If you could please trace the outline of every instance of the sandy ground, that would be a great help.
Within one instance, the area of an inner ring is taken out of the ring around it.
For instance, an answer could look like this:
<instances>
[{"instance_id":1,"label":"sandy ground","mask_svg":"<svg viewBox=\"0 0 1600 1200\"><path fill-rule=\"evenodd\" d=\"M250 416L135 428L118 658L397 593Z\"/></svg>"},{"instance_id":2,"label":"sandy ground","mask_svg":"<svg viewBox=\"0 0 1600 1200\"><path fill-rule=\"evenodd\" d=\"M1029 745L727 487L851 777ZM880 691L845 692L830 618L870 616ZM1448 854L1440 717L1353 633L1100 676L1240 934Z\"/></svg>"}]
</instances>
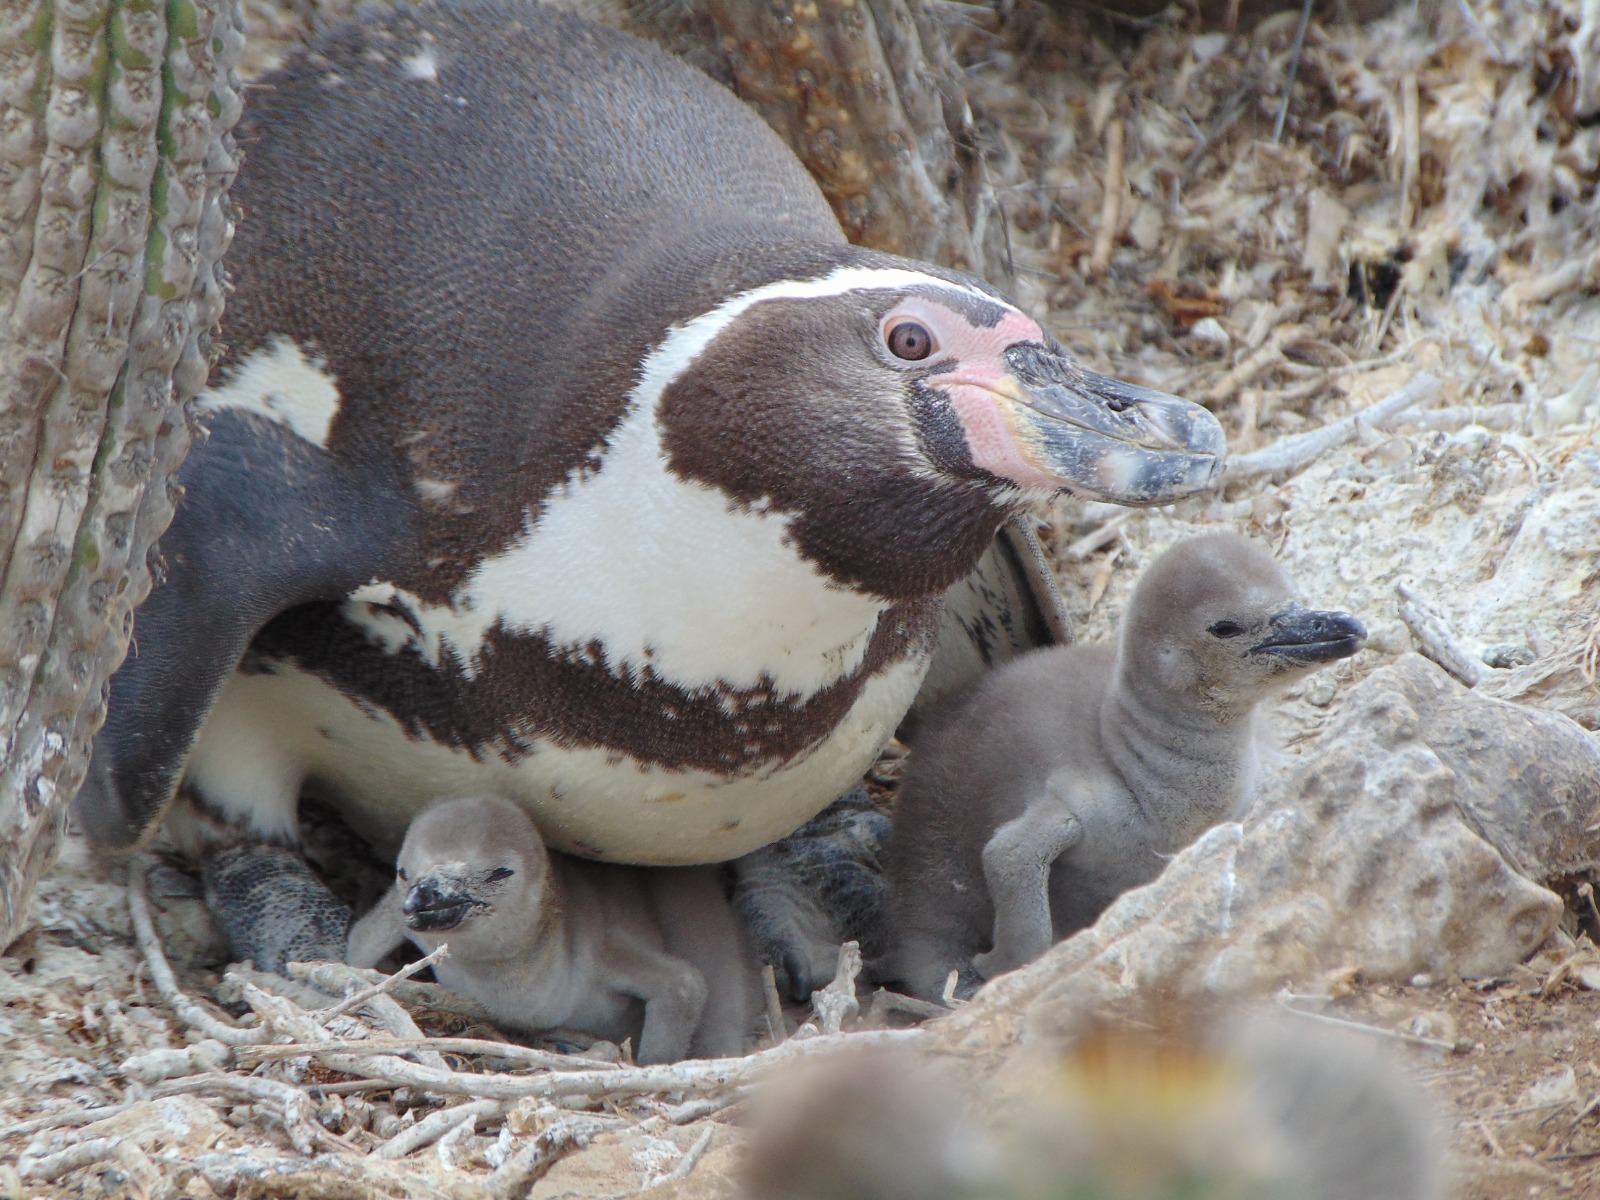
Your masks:
<instances>
[{"instance_id":1,"label":"sandy ground","mask_svg":"<svg viewBox=\"0 0 1600 1200\"><path fill-rule=\"evenodd\" d=\"M1583 27L1580 0L1486 5L1466 0L1362 25L1311 26L1280 140L1274 137L1295 25L1288 15L1233 37L1158 21L1144 27L1016 5L1002 22L986 9L949 5L995 164L997 195L1009 226L1017 296L1093 367L1207 402L1224 421L1236 454L1339 420L1430 371L1440 386L1422 406L1281 478L1234 482L1220 496L1146 514L1062 502L1045 533L1079 637L1107 637L1142 565L1194 528L1234 528L1270 542L1313 603L1357 612L1374 632L1368 651L1289 695L1275 716L1289 750L1304 748L1354 680L1413 645L1395 605L1400 582L1428 596L1466 650L1488 661L1491 687L1549 668L1521 694L1600 725L1594 666L1600 627L1600 217L1597 31ZM280 1121L258 1103L213 1095L175 1096L138 1109L137 1157L102 1156L48 1184L21 1181L8 1163L121 1131L114 1114L99 1125L20 1126L140 1099L119 1065L129 1056L184 1043L181 1026L153 987L130 930L123 870L97 867L76 840L36 900L37 926L0 959L0 1195L261 1195L242 1161L291 1154ZM1331 1012L1379 1028L1427 1082L1450 1126L1458 1197L1600 1196L1600 993L1600 914L1577 892L1564 935L1505 979L1372 983L1352 974ZM672 1171L701 1128L656 1120L669 1106L643 1101L624 1106L629 1126L560 1161L533 1195L625 1195ZM395 1174L357 1184L302 1179L294 1195L472 1195L499 1152L494 1132L420 1152ZM184 987L201 998L218 996L217 948L190 878L169 866L150 881L159 921ZM320 1093L314 1118L334 1140L317 1151L336 1155L375 1144L389 1109L414 1122L388 1092ZM727 1194L738 1107L723 1112L695 1172L655 1194ZM300 10L260 8L254 18L281 41L296 29ZM548 1116L527 1116L517 1132L534 1132Z\"/></svg>"}]
</instances>

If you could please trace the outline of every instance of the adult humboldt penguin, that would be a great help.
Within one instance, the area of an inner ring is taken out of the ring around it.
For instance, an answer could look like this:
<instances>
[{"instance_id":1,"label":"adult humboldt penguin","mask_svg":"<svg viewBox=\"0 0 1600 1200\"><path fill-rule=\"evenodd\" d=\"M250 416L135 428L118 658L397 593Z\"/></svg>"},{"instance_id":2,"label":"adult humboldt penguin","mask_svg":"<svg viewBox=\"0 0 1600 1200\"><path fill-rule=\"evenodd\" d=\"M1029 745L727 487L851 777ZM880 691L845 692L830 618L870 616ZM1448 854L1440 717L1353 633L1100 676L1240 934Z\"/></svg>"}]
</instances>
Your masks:
<instances>
[{"instance_id":1,"label":"adult humboldt penguin","mask_svg":"<svg viewBox=\"0 0 1600 1200\"><path fill-rule=\"evenodd\" d=\"M225 358L199 404L205 426L182 471L183 499L161 547L162 579L136 617L133 651L117 676L78 815L99 844L131 848L158 826L186 780L173 831L203 857L208 892L238 950L264 964L340 948L348 915L312 882L292 850L301 791L323 796L384 851L397 847L413 815L442 795L501 794L525 806L552 847L614 862L681 864L731 859L793 830L857 779L911 704L927 666L942 593L974 566L1009 513L1058 490L1125 503L1163 503L1211 485L1224 452L1220 426L1200 407L1088 373L1034 322L980 281L851 246L799 161L732 94L636 38L533 4L477 4L406 10L338 28L253 92L244 122Z\"/></svg>"}]
</instances>

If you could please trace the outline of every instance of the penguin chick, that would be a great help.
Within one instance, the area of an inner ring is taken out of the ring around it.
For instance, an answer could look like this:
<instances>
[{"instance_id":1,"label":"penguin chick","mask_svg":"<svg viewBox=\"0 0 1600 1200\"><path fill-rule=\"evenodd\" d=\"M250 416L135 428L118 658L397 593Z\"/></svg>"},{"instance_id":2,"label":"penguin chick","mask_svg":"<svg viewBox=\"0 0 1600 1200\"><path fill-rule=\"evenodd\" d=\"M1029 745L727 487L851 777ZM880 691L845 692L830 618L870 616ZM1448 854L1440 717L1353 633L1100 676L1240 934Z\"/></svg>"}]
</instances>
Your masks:
<instances>
[{"instance_id":1,"label":"penguin chick","mask_svg":"<svg viewBox=\"0 0 1600 1200\"><path fill-rule=\"evenodd\" d=\"M935 998L952 970L992 977L1036 958L1053 942L1091 924L1121 893L1154 879L1167 859L1214 825L1243 813L1272 746L1257 705L1315 668L1357 652L1367 636L1363 623L1345 612L1308 610L1294 601L1286 573L1264 549L1235 534L1214 534L1188 540L1158 557L1136 585L1115 646L1069 646L1040 650L997 669L927 735L916 750L896 801L891 859L895 943L889 973L915 994Z\"/></svg>"},{"instance_id":2,"label":"penguin chick","mask_svg":"<svg viewBox=\"0 0 1600 1200\"><path fill-rule=\"evenodd\" d=\"M501 798L475 797L442 801L427 810L409 827L397 859L395 882L380 901L351 927L346 957L353 966L372 966L408 938L426 952L448 942L449 954L433 969L442 984L479 1000L495 1019L526 1033L570 1028L616 1042L632 1036L639 1064L664 1063L688 1057L739 1054L757 1009L755 965L713 868L653 869L594 864L548 851L525 811Z\"/></svg>"},{"instance_id":3,"label":"penguin chick","mask_svg":"<svg viewBox=\"0 0 1600 1200\"><path fill-rule=\"evenodd\" d=\"M754 1091L751 1101L751 1135L739 1174L745 1200L955 1200L989 1194L981 1190L995 1169L989 1137L974 1114L971 1091L943 1064L903 1047L878 1047L832 1054L776 1072Z\"/></svg>"},{"instance_id":4,"label":"penguin chick","mask_svg":"<svg viewBox=\"0 0 1600 1200\"><path fill-rule=\"evenodd\" d=\"M975 1087L971 1065L901 1051L833 1054L758 1090L752 1100L753 1129L741 1175L745 1200L1043 1200L1438 1200L1443 1180L1443 1145L1437 1111L1403 1067L1354 1037L1252 1013L1248 1018L1192 1026L1160 1017L1135 1029L1099 1023L1064 1050L1035 1046Z\"/></svg>"}]
</instances>

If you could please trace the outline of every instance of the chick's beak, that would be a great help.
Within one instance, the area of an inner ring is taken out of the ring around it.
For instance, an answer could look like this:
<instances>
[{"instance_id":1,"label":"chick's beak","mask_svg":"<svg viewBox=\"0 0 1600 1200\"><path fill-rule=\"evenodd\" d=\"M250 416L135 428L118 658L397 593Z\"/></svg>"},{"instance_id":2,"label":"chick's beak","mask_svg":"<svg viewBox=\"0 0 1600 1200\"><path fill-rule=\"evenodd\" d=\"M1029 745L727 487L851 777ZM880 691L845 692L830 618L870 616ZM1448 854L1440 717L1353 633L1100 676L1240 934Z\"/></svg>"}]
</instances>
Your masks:
<instances>
[{"instance_id":1,"label":"chick's beak","mask_svg":"<svg viewBox=\"0 0 1600 1200\"><path fill-rule=\"evenodd\" d=\"M1091 372L1058 347L1026 341L1009 347L1003 356L1010 372L990 388L1006 409L1019 450L1028 463L1063 489L1085 497L1134 506L1165 504L1213 487L1221 477L1225 454L1225 437L1216 417L1198 404Z\"/></svg>"},{"instance_id":2,"label":"chick's beak","mask_svg":"<svg viewBox=\"0 0 1600 1200\"><path fill-rule=\"evenodd\" d=\"M402 910L407 927L416 932L439 932L455 929L480 902L467 889L464 880L443 872L429 872L410 887L402 903Z\"/></svg>"},{"instance_id":3,"label":"chick's beak","mask_svg":"<svg viewBox=\"0 0 1600 1200\"><path fill-rule=\"evenodd\" d=\"M1352 656L1365 644L1368 630L1359 619L1346 612L1310 610L1292 603L1270 618L1268 636L1249 650L1250 655L1270 654L1275 657L1309 665L1324 663Z\"/></svg>"}]
</instances>

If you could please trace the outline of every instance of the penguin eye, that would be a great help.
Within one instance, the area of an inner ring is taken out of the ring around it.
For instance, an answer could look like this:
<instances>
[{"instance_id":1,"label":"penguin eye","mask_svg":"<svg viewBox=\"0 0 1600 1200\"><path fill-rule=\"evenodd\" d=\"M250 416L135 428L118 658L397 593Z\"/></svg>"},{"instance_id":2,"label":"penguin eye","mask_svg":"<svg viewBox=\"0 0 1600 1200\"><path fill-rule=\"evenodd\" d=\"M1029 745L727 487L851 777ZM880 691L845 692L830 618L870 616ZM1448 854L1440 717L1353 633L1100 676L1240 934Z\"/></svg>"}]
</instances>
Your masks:
<instances>
[{"instance_id":1,"label":"penguin eye","mask_svg":"<svg viewBox=\"0 0 1600 1200\"><path fill-rule=\"evenodd\" d=\"M510 877L515 873L513 869L508 867L501 867L490 870L485 878L487 882L496 882Z\"/></svg>"},{"instance_id":2,"label":"penguin eye","mask_svg":"<svg viewBox=\"0 0 1600 1200\"><path fill-rule=\"evenodd\" d=\"M1238 623L1230 620L1222 620L1210 626L1207 631L1216 637L1225 639L1237 637L1244 632L1244 627Z\"/></svg>"},{"instance_id":3,"label":"penguin eye","mask_svg":"<svg viewBox=\"0 0 1600 1200\"><path fill-rule=\"evenodd\" d=\"M409 878L408 874L403 867L396 867L396 877L402 882L408 882Z\"/></svg>"},{"instance_id":4,"label":"penguin eye","mask_svg":"<svg viewBox=\"0 0 1600 1200\"><path fill-rule=\"evenodd\" d=\"M906 361L920 361L929 357L935 350L935 342L932 334L926 327L916 321L905 320L895 323L886 333L885 342L892 355Z\"/></svg>"}]
</instances>

